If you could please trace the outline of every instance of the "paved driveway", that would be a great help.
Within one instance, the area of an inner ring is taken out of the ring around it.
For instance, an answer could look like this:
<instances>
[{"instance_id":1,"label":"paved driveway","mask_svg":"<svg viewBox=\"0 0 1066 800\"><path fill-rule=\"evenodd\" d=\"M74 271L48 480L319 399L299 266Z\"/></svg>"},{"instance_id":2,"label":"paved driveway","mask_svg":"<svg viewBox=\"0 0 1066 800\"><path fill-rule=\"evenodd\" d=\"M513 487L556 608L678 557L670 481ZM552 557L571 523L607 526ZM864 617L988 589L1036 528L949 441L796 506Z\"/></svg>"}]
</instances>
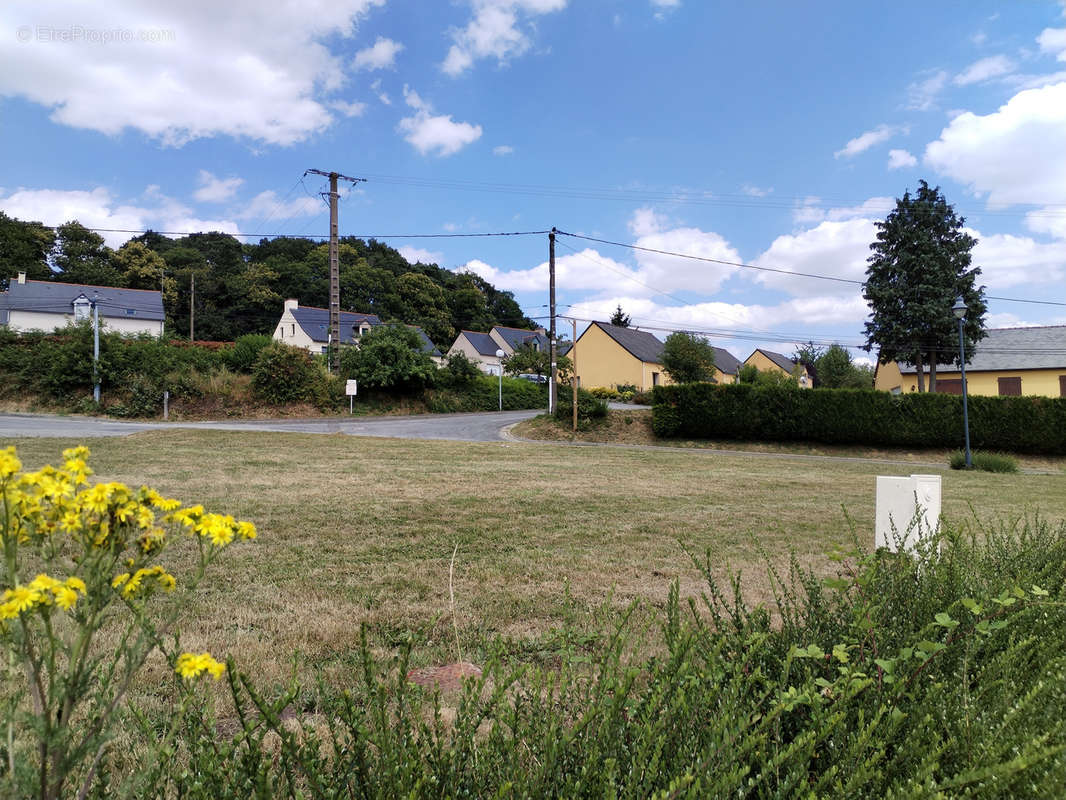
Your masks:
<instances>
[{"instance_id":1,"label":"paved driveway","mask_svg":"<svg viewBox=\"0 0 1066 800\"><path fill-rule=\"evenodd\" d=\"M538 410L380 417L324 418L297 420L265 420L230 422L126 422L94 417L23 414L0 414L0 443L13 438L35 437L90 438L109 436L123 436L142 431L172 428L311 433L341 433L356 436L473 441L499 441L501 428L539 414Z\"/></svg>"}]
</instances>

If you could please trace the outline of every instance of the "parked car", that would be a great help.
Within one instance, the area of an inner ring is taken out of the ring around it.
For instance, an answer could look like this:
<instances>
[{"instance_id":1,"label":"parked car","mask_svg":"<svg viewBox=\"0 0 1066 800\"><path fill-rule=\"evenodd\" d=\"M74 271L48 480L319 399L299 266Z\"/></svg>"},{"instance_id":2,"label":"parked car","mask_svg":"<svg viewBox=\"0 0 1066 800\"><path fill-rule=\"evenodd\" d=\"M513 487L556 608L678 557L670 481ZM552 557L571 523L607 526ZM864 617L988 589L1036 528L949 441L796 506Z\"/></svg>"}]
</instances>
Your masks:
<instances>
[{"instance_id":1,"label":"parked car","mask_svg":"<svg viewBox=\"0 0 1066 800\"><path fill-rule=\"evenodd\" d=\"M549 381L549 376L541 375L530 373L518 374L516 378L539 384L547 384Z\"/></svg>"}]
</instances>

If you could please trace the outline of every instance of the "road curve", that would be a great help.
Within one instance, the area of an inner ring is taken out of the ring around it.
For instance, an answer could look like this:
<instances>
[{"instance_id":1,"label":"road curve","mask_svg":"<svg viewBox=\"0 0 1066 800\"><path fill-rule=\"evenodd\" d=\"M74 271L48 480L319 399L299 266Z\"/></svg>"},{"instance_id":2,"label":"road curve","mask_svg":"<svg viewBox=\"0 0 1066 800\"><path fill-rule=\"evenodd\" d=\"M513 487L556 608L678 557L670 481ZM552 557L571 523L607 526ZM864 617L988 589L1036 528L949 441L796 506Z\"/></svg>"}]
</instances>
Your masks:
<instances>
[{"instance_id":1,"label":"road curve","mask_svg":"<svg viewBox=\"0 0 1066 800\"><path fill-rule=\"evenodd\" d=\"M9 439L46 437L55 438L90 438L128 435L143 431L179 428L193 429L331 434L412 439L435 439L482 442L502 440L501 429L537 415L539 410L371 417L342 417L289 420L212 421L204 422L128 422L96 417L34 414L0 414L0 444Z\"/></svg>"}]
</instances>

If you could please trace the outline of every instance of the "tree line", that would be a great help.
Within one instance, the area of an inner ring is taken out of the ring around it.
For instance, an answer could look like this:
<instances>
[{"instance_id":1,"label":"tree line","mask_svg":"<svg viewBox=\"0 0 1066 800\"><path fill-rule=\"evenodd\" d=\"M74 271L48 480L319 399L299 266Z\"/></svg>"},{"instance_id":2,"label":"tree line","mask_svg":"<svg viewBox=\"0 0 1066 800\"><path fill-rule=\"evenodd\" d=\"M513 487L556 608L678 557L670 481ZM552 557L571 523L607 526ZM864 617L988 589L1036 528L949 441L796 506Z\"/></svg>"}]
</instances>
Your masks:
<instances>
[{"instance_id":1,"label":"tree line","mask_svg":"<svg viewBox=\"0 0 1066 800\"><path fill-rule=\"evenodd\" d=\"M195 313L194 339L231 341L244 334L270 334L278 322L285 298L295 298L304 306L329 307L329 245L307 238L263 238L257 243L242 243L229 234L214 232L171 238L152 231L133 237L117 248L110 248L99 234L72 220L53 229L37 222L19 220L0 212L0 289L19 272L26 272L29 279L162 291L168 335L177 339L190 336L190 311ZM536 324L525 316L511 293L499 290L477 275L454 272L434 264L410 264L397 250L379 241L341 237L339 252L342 309L376 314L384 320L420 325L436 345L447 348L461 329L488 331L494 324L531 328Z\"/></svg>"}]
</instances>

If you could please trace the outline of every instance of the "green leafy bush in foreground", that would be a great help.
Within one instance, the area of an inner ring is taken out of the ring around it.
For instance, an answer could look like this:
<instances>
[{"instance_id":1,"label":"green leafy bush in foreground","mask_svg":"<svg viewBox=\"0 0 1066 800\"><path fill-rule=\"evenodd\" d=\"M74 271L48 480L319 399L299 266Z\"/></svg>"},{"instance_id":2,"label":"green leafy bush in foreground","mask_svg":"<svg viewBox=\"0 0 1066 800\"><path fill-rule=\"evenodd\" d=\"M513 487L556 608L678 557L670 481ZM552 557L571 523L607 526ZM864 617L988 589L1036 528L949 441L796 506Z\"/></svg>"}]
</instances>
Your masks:
<instances>
[{"instance_id":1,"label":"green leafy bush in foreground","mask_svg":"<svg viewBox=\"0 0 1066 800\"><path fill-rule=\"evenodd\" d=\"M777 597L776 615L743 601L739 577L728 591L715 582L709 557L700 562L708 584L703 596L682 601L675 583L657 629L649 630L616 613L589 650L545 669L517 663L499 643L484 643L485 672L444 709L439 695L410 684L405 679L414 644L389 663L376 662L363 635L361 685L340 692L324 685L310 692L296 684L265 694L233 663L228 671L234 709L225 713L232 733L203 708L187 714L171 755L142 770L142 796L215 797L753 797L1060 797L1066 792L1066 526L1035 520L1020 524L947 531L913 558L883 551L836 554L837 575L823 580L793 562L789 577L770 572ZM134 769L116 756L109 768Z\"/></svg>"},{"instance_id":2,"label":"green leafy bush in foreground","mask_svg":"<svg viewBox=\"0 0 1066 800\"><path fill-rule=\"evenodd\" d=\"M971 463L973 469L997 473L1018 473L1018 461L1008 454L992 452L974 451L971 454ZM955 450L949 456L949 468L958 470L966 468L965 452L961 450Z\"/></svg>"}]
</instances>

